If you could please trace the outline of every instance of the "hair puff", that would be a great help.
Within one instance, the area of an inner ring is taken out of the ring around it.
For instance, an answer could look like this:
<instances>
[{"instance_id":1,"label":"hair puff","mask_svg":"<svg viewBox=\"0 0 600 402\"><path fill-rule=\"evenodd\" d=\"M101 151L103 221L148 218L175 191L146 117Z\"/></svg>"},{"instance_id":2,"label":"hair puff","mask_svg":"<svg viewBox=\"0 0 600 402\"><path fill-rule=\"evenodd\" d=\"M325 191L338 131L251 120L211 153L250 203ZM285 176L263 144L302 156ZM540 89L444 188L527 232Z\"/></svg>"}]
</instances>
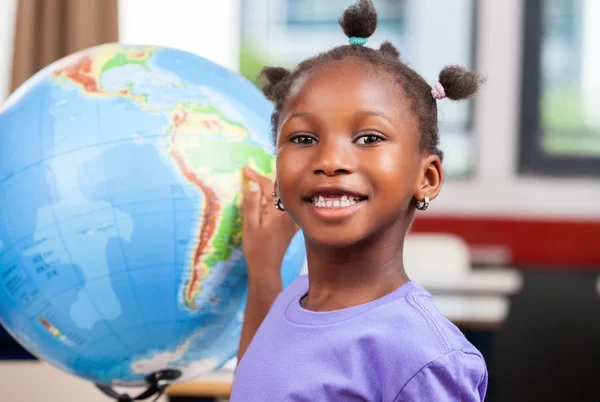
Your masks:
<instances>
[{"instance_id":1,"label":"hair puff","mask_svg":"<svg viewBox=\"0 0 600 402\"><path fill-rule=\"evenodd\" d=\"M347 9L343 14L339 22L345 34L349 37L353 37L368 38L373 35L377 27L378 19L376 10L371 0L359 0Z\"/></svg>"},{"instance_id":2,"label":"hair puff","mask_svg":"<svg viewBox=\"0 0 600 402\"><path fill-rule=\"evenodd\" d=\"M439 82L443 87L447 97L452 100L458 100L467 99L474 95L485 82L485 78L476 73L457 65L451 65L444 68L439 75Z\"/></svg>"},{"instance_id":3,"label":"hair puff","mask_svg":"<svg viewBox=\"0 0 600 402\"><path fill-rule=\"evenodd\" d=\"M274 100L276 97L276 87L281 81L290 76L291 72L283 67L264 67L259 76L261 78L266 79L266 83L262 88L264 95L270 100Z\"/></svg>"}]
</instances>

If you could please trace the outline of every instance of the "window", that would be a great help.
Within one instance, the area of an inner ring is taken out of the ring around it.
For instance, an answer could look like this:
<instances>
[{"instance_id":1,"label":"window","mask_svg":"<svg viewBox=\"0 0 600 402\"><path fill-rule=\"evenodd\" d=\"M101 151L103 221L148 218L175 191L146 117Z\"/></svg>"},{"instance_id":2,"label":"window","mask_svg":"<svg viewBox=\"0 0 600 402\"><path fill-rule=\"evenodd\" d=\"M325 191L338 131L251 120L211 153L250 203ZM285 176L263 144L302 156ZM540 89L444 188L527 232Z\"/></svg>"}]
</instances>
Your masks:
<instances>
[{"instance_id":1,"label":"window","mask_svg":"<svg viewBox=\"0 0 600 402\"><path fill-rule=\"evenodd\" d=\"M600 54L597 47L597 41L600 36L600 2L596 0L528 0L525 4L525 39L521 145L520 166L521 172L547 175L578 176L600 175Z\"/></svg>"},{"instance_id":2,"label":"window","mask_svg":"<svg viewBox=\"0 0 600 402\"><path fill-rule=\"evenodd\" d=\"M287 22L290 26L298 24L303 25L337 24L340 17L350 3L346 0L287 0ZM393 24L397 25L401 24L404 14L405 4L406 0L374 0L374 3L377 8L380 17L379 24Z\"/></svg>"},{"instance_id":3,"label":"window","mask_svg":"<svg viewBox=\"0 0 600 402\"><path fill-rule=\"evenodd\" d=\"M243 0L242 14L240 72L253 81L263 65L277 65L292 68L299 62L331 47L346 44L347 40L338 25L339 17L353 0ZM460 64L474 69L475 0L373 0L379 15L378 32L368 41L368 46L378 47L383 40L390 40L400 50L402 59L433 85L437 80L440 70L448 64ZM441 101L439 105L441 147L445 154L444 165L447 177L463 177L471 173L474 168L474 143L471 131L472 121L472 102L461 102Z\"/></svg>"}]
</instances>

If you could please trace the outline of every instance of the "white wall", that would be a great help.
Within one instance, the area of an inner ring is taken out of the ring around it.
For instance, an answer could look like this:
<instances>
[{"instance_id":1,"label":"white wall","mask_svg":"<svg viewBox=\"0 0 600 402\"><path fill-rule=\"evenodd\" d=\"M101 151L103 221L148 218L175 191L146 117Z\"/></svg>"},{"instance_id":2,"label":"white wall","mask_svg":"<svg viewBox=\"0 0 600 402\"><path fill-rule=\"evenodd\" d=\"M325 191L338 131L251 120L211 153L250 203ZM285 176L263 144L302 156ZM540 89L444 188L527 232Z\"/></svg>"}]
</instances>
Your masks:
<instances>
[{"instance_id":1,"label":"white wall","mask_svg":"<svg viewBox=\"0 0 600 402\"><path fill-rule=\"evenodd\" d=\"M5 101L9 94L13 53L14 32L16 16L17 0L0 0L0 105Z\"/></svg>"},{"instance_id":2,"label":"white wall","mask_svg":"<svg viewBox=\"0 0 600 402\"><path fill-rule=\"evenodd\" d=\"M239 38L240 0L120 0L119 5L120 16L119 20L120 36L120 41L127 44L142 44L167 46L189 51L207 58L234 71L239 71Z\"/></svg>"}]
</instances>

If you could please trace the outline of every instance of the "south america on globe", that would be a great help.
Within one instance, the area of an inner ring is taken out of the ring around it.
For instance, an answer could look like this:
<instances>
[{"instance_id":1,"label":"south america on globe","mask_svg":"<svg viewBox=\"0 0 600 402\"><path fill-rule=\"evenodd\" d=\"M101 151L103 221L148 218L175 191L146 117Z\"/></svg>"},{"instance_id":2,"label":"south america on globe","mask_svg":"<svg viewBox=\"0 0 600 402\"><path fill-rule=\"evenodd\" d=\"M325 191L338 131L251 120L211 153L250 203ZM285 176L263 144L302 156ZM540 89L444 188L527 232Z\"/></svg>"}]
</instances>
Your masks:
<instances>
[{"instance_id":1,"label":"south america on globe","mask_svg":"<svg viewBox=\"0 0 600 402\"><path fill-rule=\"evenodd\" d=\"M10 334L32 354L74 375L105 385L140 385L149 374L170 368L181 372L180 381L211 372L236 356L247 292L247 270L242 252L240 208L243 166L249 165L261 174L274 177L274 163L270 124L272 106L255 87L241 76L199 56L171 48L109 44L78 52L43 69L19 88L0 109L0 321ZM281 270L285 287L301 272L305 256L302 235L298 232L287 251Z\"/></svg>"}]
</instances>

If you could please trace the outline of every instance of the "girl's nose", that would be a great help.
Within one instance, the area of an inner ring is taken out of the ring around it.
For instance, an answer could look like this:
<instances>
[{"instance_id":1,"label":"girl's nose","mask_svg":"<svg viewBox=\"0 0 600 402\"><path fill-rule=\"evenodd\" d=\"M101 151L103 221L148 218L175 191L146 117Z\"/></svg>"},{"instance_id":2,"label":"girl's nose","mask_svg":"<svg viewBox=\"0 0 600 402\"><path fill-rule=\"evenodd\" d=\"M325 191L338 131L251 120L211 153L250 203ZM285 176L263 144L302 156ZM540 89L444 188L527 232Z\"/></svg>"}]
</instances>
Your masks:
<instances>
[{"instance_id":1,"label":"girl's nose","mask_svg":"<svg viewBox=\"0 0 600 402\"><path fill-rule=\"evenodd\" d=\"M355 171L355 156L353 150L353 143L345 136L339 136L341 138L336 138L337 136L324 136L323 140L318 143L316 152L314 158L314 167L313 172L316 174L323 174L327 176L334 176L340 174L349 174Z\"/></svg>"}]
</instances>

